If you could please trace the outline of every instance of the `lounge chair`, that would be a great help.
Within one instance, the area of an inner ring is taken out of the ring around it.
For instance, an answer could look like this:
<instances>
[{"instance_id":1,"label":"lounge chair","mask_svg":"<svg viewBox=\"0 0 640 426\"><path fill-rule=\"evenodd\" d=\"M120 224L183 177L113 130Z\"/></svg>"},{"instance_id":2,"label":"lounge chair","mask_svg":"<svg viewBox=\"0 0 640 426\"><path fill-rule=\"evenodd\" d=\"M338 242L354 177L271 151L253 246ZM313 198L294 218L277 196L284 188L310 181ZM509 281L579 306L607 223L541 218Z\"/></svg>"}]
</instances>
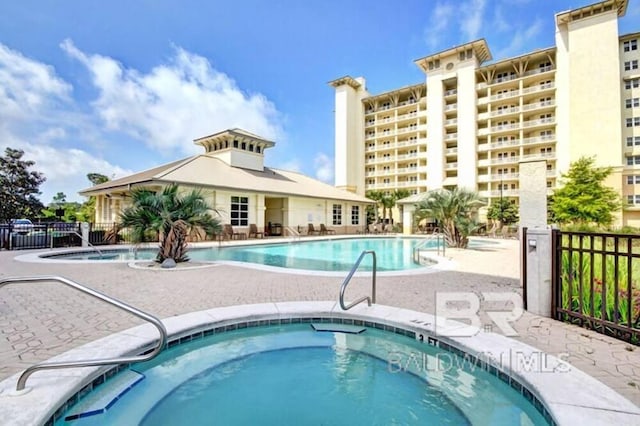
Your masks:
<instances>
[{"instance_id":1,"label":"lounge chair","mask_svg":"<svg viewBox=\"0 0 640 426\"><path fill-rule=\"evenodd\" d=\"M369 224L368 227L369 233L373 234L377 234L379 232L378 228L376 224Z\"/></svg>"},{"instance_id":2,"label":"lounge chair","mask_svg":"<svg viewBox=\"0 0 640 426\"><path fill-rule=\"evenodd\" d=\"M258 230L256 224L250 224L248 237L251 238L264 238L264 233L259 231Z\"/></svg>"},{"instance_id":3,"label":"lounge chair","mask_svg":"<svg viewBox=\"0 0 640 426\"><path fill-rule=\"evenodd\" d=\"M226 236L225 239L246 239L246 233L242 232L235 232L233 229L232 225L228 224L225 224L224 227L223 232Z\"/></svg>"},{"instance_id":4,"label":"lounge chair","mask_svg":"<svg viewBox=\"0 0 640 426\"><path fill-rule=\"evenodd\" d=\"M307 235L319 235L321 234L320 230L317 230L315 229L313 224L309 222L308 227Z\"/></svg>"},{"instance_id":5,"label":"lounge chair","mask_svg":"<svg viewBox=\"0 0 640 426\"><path fill-rule=\"evenodd\" d=\"M393 225L389 223L389 224L384 225L384 227L383 229L385 234L389 233L393 233Z\"/></svg>"},{"instance_id":6,"label":"lounge chair","mask_svg":"<svg viewBox=\"0 0 640 426\"><path fill-rule=\"evenodd\" d=\"M326 235L331 234L335 235L335 230L326 228L327 227L323 224L320 224L320 235Z\"/></svg>"}]
</instances>

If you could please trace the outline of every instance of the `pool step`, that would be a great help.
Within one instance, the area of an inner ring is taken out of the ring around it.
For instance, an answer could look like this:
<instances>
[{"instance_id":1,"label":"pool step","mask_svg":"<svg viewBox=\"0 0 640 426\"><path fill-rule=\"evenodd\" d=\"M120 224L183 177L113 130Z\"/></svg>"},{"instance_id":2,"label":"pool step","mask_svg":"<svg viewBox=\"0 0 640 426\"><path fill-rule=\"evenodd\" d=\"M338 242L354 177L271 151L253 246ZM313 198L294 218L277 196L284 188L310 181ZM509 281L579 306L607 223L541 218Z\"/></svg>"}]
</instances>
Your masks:
<instances>
[{"instance_id":1,"label":"pool step","mask_svg":"<svg viewBox=\"0 0 640 426\"><path fill-rule=\"evenodd\" d=\"M322 323L311 323L311 327L318 332L338 332L352 334L359 334L365 331L367 329L364 327L344 324Z\"/></svg>"},{"instance_id":2,"label":"pool step","mask_svg":"<svg viewBox=\"0 0 640 426\"><path fill-rule=\"evenodd\" d=\"M132 370L126 370L121 372L109 380L108 386L102 386L98 388L85 397L80 403L75 406L65 418L68 421L104 413L107 410L120 398L134 386L144 379L145 375Z\"/></svg>"}]
</instances>

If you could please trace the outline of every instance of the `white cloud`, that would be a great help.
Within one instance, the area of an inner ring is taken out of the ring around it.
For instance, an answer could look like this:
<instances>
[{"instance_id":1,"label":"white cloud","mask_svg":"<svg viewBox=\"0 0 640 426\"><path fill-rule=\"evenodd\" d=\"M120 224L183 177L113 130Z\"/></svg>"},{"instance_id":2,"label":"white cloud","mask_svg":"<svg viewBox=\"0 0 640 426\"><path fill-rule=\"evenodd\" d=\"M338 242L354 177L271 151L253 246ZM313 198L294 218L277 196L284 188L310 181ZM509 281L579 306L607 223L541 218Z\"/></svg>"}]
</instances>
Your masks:
<instances>
[{"instance_id":1,"label":"white cloud","mask_svg":"<svg viewBox=\"0 0 640 426\"><path fill-rule=\"evenodd\" d=\"M47 181L41 186L42 193L41 201L45 204L49 203L56 192L64 192L69 200L78 200L82 198L76 193L80 190L92 186L86 177L87 173L98 172L113 178L123 177L133 172L112 164L102 159L96 158L87 152L77 149L60 149L45 145L30 145L19 147L25 151L25 158L36 162L36 169L45 174Z\"/></svg>"},{"instance_id":2,"label":"white cloud","mask_svg":"<svg viewBox=\"0 0 640 426\"><path fill-rule=\"evenodd\" d=\"M24 120L35 115L41 114L44 109L59 101L67 101L72 89L70 85L55 75L55 70L51 67L28 58L0 43L0 107L4 124L10 120Z\"/></svg>"},{"instance_id":3,"label":"white cloud","mask_svg":"<svg viewBox=\"0 0 640 426\"><path fill-rule=\"evenodd\" d=\"M441 44L442 40L441 34L444 34L446 29L448 26L454 11L454 5L447 3L437 3L432 12L427 26L424 31L425 40L429 49L435 49Z\"/></svg>"},{"instance_id":4,"label":"white cloud","mask_svg":"<svg viewBox=\"0 0 640 426\"><path fill-rule=\"evenodd\" d=\"M511 35L509 44L500 49L495 56L497 58L505 58L519 54L525 49L527 42L537 37L541 32L543 28L543 19L537 18L531 25L525 28L520 27Z\"/></svg>"},{"instance_id":5,"label":"white cloud","mask_svg":"<svg viewBox=\"0 0 640 426\"><path fill-rule=\"evenodd\" d=\"M297 158L291 158L287 160L287 161L279 163L277 167L283 170L290 171L301 172L302 168L300 162Z\"/></svg>"},{"instance_id":6,"label":"white cloud","mask_svg":"<svg viewBox=\"0 0 640 426\"><path fill-rule=\"evenodd\" d=\"M229 128L238 127L272 140L282 138L282 117L273 104L263 94L245 94L229 76L213 68L207 59L178 47L170 63L157 66L147 73L128 68L111 58L95 54L89 55L81 51L68 39L60 45L65 52L85 65L92 75L93 81L100 93L93 106L109 130L116 130L124 132L154 149L162 151L177 150L186 153L200 152L191 142L195 138Z\"/></svg>"},{"instance_id":7,"label":"white cloud","mask_svg":"<svg viewBox=\"0 0 640 426\"><path fill-rule=\"evenodd\" d=\"M80 149L74 149L61 147L67 138L74 137L76 129L87 125L88 118L79 115L73 111L72 86L57 75L53 67L26 57L20 53L0 44L0 123L0 155L4 154L5 147L20 149L25 152L24 159L36 162L33 169L44 174L47 180L41 187L42 194L40 198L46 205L56 192L65 192L69 200L80 200L77 191L91 184L86 178L88 172L122 175L129 172ZM95 133L88 130L89 138L94 137Z\"/></svg>"},{"instance_id":8,"label":"white cloud","mask_svg":"<svg viewBox=\"0 0 640 426\"><path fill-rule=\"evenodd\" d=\"M460 26L466 40L471 41L477 39L480 33L481 28L483 24L483 17L486 4L486 0L470 0L468 3L460 6L460 10L464 11L464 17L461 21L461 25Z\"/></svg>"},{"instance_id":9,"label":"white cloud","mask_svg":"<svg viewBox=\"0 0 640 426\"><path fill-rule=\"evenodd\" d=\"M329 184L333 185L334 173L334 164L332 159L323 153L318 153L314 159L315 177L319 180Z\"/></svg>"}]
</instances>

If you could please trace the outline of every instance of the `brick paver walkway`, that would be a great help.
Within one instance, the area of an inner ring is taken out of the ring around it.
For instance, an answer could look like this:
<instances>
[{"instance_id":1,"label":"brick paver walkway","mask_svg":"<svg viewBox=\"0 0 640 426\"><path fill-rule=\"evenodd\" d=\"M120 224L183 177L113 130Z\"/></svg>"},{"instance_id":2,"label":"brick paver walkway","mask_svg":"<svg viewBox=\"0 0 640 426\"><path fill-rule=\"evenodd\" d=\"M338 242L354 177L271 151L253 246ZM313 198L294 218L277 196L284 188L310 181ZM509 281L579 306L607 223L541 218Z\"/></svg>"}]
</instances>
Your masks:
<instances>
[{"instance_id":1,"label":"brick paver walkway","mask_svg":"<svg viewBox=\"0 0 640 426\"><path fill-rule=\"evenodd\" d=\"M134 269L122 264L41 264L17 262L13 257L24 253L1 251L0 256L0 277L34 275L61 275L103 292L162 318L215 307L252 303L303 300L336 300L342 278L284 274L220 265L194 270L166 271ZM114 332L123 330L142 322L123 312L59 284L13 284L0 290L0 380L34 363ZM563 357L577 367L596 377L635 403L640 406L640 351L638 347L570 325L526 313L513 325L519 334L518 339L551 354ZM377 303L434 313L435 291L520 291L517 269L518 260L517 243L513 242L505 248L486 251L468 252L460 256L460 270L419 275L378 278ZM370 278L355 278L349 290L351 296L369 293ZM469 272L475 270L487 272L487 267L496 270L494 275Z\"/></svg>"}]
</instances>

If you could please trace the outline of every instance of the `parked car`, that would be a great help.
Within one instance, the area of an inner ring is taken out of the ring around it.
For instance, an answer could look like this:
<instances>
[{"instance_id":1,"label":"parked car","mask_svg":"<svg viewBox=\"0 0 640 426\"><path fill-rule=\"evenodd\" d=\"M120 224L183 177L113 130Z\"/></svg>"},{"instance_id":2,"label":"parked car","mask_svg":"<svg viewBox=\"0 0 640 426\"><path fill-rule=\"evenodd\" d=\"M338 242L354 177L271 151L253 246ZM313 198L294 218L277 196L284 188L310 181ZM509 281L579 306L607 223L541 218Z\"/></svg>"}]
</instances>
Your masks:
<instances>
[{"instance_id":1,"label":"parked car","mask_svg":"<svg viewBox=\"0 0 640 426\"><path fill-rule=\"evenodd\" d=\"M28 219L22 218L24 219L14 219L10 221L11 228L12 232L24 235L32 231L34 227L33 223Z\"/></svg>"}]
</instances>

